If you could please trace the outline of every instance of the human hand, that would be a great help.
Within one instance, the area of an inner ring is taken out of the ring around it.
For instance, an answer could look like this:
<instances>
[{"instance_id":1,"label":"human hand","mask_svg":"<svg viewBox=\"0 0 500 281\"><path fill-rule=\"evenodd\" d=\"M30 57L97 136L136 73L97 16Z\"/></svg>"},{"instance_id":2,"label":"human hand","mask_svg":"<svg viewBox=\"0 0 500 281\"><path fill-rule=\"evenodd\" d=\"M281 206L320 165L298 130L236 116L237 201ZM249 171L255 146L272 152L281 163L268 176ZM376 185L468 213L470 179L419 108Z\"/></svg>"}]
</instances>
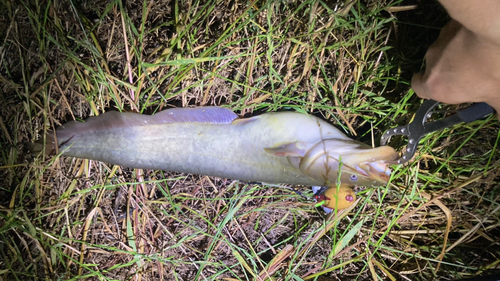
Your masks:
<instances>
[{"instance_id":1,"label":"human hand","mask_svg":"<svg viewBox=\"0 0 500 281\"><path fill-rule=\"evenodd\" d=\"M500 43L472 32L453 19L448 25L443 28L437 40L429 49L426 54L426 67L425 71L414 75L411 82L413 88L418 97L433 99L440 102L454 104L469 102L485 102L495 108L498 114L500 110Z\"/></svg>"}]
</instances>

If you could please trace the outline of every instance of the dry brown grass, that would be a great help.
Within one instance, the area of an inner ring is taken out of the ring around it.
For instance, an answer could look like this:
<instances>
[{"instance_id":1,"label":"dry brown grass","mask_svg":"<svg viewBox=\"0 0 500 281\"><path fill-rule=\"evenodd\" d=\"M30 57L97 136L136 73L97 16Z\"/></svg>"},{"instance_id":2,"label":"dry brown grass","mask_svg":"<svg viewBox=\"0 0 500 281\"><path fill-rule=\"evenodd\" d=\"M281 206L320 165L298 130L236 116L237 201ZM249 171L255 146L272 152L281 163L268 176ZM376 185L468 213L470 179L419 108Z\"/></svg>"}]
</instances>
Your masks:
<instances>
[{"instance_id":1,"label":"dry brown grass","mask_svg":"<svg viewBox=\"0 0 500 281\"><path fill-rule=\"evenodd\" d=\"M115 167L99 162L61 157L44 159L30 155L25 147L68 120L81 119L113 109L151 113L170 107L224 105L245 116L268 111L291 109L321 115L356 138L370 144L386 128L408 122L420 102L408 88L408 76L419 67L425 49L438 29L420 26L437 26L445 21L432 3L416 9L411 1L256 1L248 2L230 1L81 1L4 1L0 1L0 120L2 156L0 160L0 279L5 280L73 279L108 280L429 280L434 278L445 280L490 272L498 267L499 253L498 121L489 119L434 134L424 139L417 162L397 170L389 186L362 191L357 206L329 218L287 187L275 187L201 176ZM308 187L296 187L308 195Z\"/></svg>"}]
</instances>

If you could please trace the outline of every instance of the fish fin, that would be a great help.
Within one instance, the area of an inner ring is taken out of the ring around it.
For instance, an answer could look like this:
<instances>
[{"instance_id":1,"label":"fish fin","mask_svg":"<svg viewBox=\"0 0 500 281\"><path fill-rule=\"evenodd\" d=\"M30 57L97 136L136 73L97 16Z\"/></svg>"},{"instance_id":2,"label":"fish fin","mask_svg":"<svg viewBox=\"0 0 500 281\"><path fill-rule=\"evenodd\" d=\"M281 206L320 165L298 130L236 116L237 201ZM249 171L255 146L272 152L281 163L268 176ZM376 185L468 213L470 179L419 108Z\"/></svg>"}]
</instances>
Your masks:
<instances>
[{"instance_id":1,"label":"fish fin","mask_svg":"<svg viewBox=\"0 0 500 281\"><path fill-rule=\"evenodd\" d=\"M52 131L48 131L50 132L47 132L45 142L45 146L44 143L43 137L33 143L27 143L27 147L30 153L34 155L40 154L42 151L46 155L52 155L56 154L56 147L55 143L54 134Z\"/></svg>"},{"instance_id":2,"label":"fish fin","mask_svg":"<svg viewBox=\"0 0 500 281\"><path fill-rule=\"evenodd\" d=\"M231 124L239 116L229 109L220 107L199 107L197 108L175 108L169 109L159 112L155 114L151 117L151 122L156 124L171 123L196 123L219 124Z\"/></svg>"},{"instance_id":3,"label":"fish fin","mask_svg":"<svg viewBox=\"0 0 500 281\"><path fill-rule=\"evenodd\" d=\"M232 121L232 125L245 125L254 121L258 119L259 117L260 116L255 116L253 117L248 118L234 119L236 120Z\"/></svg>"},{"instance_id":4,"label":"fish fin","mask_svg":"<svg viewBox=\"0 0 500 281\"><path fill-rule=\"evenodd\" d=\"M264 148L264 150L268 153L277 156L289 157L287 156L296 157L302 157L305 155L306 151L306 147L305 143L298 141L297 142L289 143L282 145L270 148Z\"/></svg>"},{"instance_id":5,"label":"fish fin","mask_svg":"<svg viewBox=\"0 0 500 281\"><path fill-rule=\"evenodd\" d=\"M90 117L83 122L71 121L56 129L58 145L61 146L67 143L75 136L85 134L89 134L99 130L127 128L137 126L158 125L168 123L186 122L218 124L229 124L238 117L235 113L226 108L216 107L202 107L198 108L175 108L162 111L152 116L134 113L124 112L122 113L114 111L107 112L94 117ZM54 154L55 142L52 135L47 133L45 149L46 154ZM30 147L34 154L43 150L43 141L39 141Z\"/></svg>"},{"instance_id":6,"label":"fish fin","mask_svg":"<svg viewBox=\"0 0 500 281\"><path fill-rule=\"evenodd\" d=\"M144 119L146 120L148 116L135 113L122 113L115 111L111 111L95 116L88 117L84 122L75 121L71 121L64 124L56 130L57 135L57 139L59 146L63 145L77 135L87 134L104 129L115 128L138 126L144 124Z\"/></svg>"},{"instance_id":7,"label":"fish fin","mask_svg":"<svg viewBox=\"0 0 500 281\"><path fill-rule=\"evenodd\" d=\"M115 128L117 129L125 127L140 126L147 124L150 116L133 113L122 113L113 111L90 117L85 120L85 122L73 121L68 122L57 128L56 133L49 131L45 137L45 146L43 139L39 139L35 143L27 145L30 152L34 154L38 154L44 150L45 155L53 155L57 153L59 147L66 144L70 144L70 142L75 136L82 135L91 134L99 130ZM56 143L56 135L57 137L57 146Z\"/></svg>"}]
</instances>

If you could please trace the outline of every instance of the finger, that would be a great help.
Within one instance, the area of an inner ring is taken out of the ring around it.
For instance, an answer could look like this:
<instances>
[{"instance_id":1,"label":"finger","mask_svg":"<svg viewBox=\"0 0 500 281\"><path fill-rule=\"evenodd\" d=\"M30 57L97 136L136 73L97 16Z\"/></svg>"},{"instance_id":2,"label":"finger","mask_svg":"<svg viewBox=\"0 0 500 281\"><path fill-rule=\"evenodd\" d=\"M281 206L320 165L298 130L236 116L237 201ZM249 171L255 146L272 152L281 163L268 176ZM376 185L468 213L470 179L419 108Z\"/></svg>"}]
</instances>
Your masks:
<instances>
[{"instance_id":1,"label":"finger","mask_svg":"<svg viewBox=\"0 0 500 281\"><path fill-rule=\"evenodd\" d=\"M411 86L416 94L421 98L425 99L429 99L430 98L430 94L427 88L424 83L423 78L424 74L423 72L419 72L419 73L414 74L411 81Z\"/></svg>"}]
</instances>

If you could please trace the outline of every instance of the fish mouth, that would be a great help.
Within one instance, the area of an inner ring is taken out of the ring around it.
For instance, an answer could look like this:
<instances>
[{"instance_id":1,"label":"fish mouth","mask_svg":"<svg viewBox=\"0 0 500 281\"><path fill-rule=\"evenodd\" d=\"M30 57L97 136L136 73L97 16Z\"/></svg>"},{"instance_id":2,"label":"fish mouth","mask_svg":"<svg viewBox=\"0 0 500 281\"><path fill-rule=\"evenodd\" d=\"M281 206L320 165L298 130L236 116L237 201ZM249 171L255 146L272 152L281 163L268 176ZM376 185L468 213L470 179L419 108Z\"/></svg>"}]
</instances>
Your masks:
<instances>
[{"instance_id":1,"label":"fish mouth","mask_svg":"<svg viewBox=\"0 0 500 281\"><path fill-rule=\"evenodd\" d=\"M357 172L379 183L386 185L390 179L391 174L392 170L388 167L399 155L392 147L386 146L381 146L367 151L365 155L364 161L361 161L354 166ZM360 160L363 158L359 157L360 158L356 158Z\"/></svg>"},{"instance_id":2,"label":"fish mouth","mask_svg":"<svg viewBox=\"0 0 500 281\"><path fill-rule=\"evenodd\" d=\"M379 160L379 161L359 163L359 164L355 166L356 170L361 174L374 180L380 183L387 184L388 180L389 181L392 170L387 166L390 164L383 160Z\"/></svg>"}]
</instances>

